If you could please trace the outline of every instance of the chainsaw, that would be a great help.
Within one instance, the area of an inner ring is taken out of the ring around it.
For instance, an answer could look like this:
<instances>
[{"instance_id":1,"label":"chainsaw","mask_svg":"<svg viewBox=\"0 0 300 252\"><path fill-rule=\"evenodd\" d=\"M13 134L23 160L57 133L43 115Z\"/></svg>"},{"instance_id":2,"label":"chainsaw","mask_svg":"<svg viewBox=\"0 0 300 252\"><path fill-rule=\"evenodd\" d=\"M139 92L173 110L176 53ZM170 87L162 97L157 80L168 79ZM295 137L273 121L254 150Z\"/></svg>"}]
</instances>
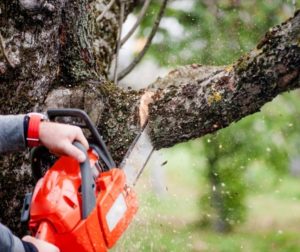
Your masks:
<instances>
[{"instance_id":1,"label":"chainsaw","mask_svg":"<svg viewBox=\"0 0 300 252\"><path fill-rule=\"evenodd\" d=\"M147 134L147 124L131 145L119 167L117 167L99 133L89 117L84 111L77 109L52 109L47 111L48 117L52 122L62 117L72 119L68 123L85 128L90 132L88 151L78 142L72 143L84 153L87 157L84 163L79 163L74 158L63 156L57 159L43 147L38 147L31 152L32 173L37 180L33 193L26 194L22 211L21 222L27 222L32 235L55 245L63 252L75 251L80 252L104 252L113 247L131 222L138 209L137 197L133 188L142 172L153 151L153 147Z\"/></svg>"}]
</instances>

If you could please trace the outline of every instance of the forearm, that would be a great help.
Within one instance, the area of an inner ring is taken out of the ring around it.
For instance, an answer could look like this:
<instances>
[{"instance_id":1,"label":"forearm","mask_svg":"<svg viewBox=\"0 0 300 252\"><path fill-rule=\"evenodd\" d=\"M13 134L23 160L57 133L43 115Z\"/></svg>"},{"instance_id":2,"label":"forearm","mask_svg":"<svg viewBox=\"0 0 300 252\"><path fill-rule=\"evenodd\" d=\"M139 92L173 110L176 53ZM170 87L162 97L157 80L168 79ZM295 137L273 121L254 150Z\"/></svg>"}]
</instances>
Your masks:
<instances>
[{"instance_id":1,"label":"forearm","mask_svg":"<svg viewBox=\"0 0 300 252\"><path fill-rule=\"evenodd\" d=\"M0 116L0 153L2 153L14 151L21 150L25 148L24 129L23 123L24 119L24 115L8 115L6 116Z\"/></svg>"}]
</instances>

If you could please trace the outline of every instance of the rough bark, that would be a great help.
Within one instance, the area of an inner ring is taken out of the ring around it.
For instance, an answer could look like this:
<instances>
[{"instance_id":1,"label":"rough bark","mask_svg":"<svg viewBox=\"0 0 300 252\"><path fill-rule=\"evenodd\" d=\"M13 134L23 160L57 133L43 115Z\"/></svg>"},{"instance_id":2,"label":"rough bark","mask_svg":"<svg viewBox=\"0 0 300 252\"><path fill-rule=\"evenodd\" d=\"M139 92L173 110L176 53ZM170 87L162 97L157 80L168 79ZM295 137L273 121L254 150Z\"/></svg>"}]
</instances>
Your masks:
<instances>
[{"instance_id":1,"label":"rough bark","mask_svg":"<svg viewBox=\"0 0 300 252\"><path fill-rule=\"evenodd\" d=\"M86 110L97 124L108 143L115 157L122 157L128 145L139 131L139 120L137 111L139 92L119 90L111 84L107 78L108 67L114 55L117 35L119 27L118 23L119 15L119 1L116 1L112 8L104 16L100 22L96 22L96 17L100 15L109 1L97 0L72 1L62 0L1 0L0 5L0 114L26 113L30 111L43 111L50 107L76 107ZM8 225L16 232L20 234L26 230L20 228L19 215L24 194L32 189L32 182L30 168L25 154L20 153L0 158L0 210L1 214L0 221ZM125 17L135 7L135 0L125 1Z\"/></svg>"},{"instance_id":2,"label":"rough bark","mask_svg":"<svg viewBox=\"0 0 300 252\"><path fill-rule=\"evenodd\" d=\"M2 0L0 4L0 31L1 35L0 66L0 114L23 113L35 110L44 110L48 107L76 107L86 110L95 122L117 161L119 161L134 138L140 130L138 112L139 101L143 91L124 90L113 85L107 78L107 70L114 55L118 29L119 0L98 24L95 19L103 10L109 1L99 0L70 1L66 0ZM226 126L248 114L254 113L266 102L275 97L279 93L299 86L299 40L300 14L296 13L295 17L270 31L257 48L232 66L226 67L205 67L198 65L187 66L171 72L166 78L158 80L150 89L155 91L154 101L150 107L150 134L157 149L212 132ZM20 234L19 213L22 196L31 188L30 169L23 153L1 158L0 187L0 219ZM126 1L126 13L130 12L137 2L133 1Z\"/></svg>"},{"instance_id":3,"label":"rough bark","mask_svg":"<svg viewBox=\"0 0 300 252\"><path fill-rule=\"evenodd\" d=\"M156 148L168 147L180 142L205 135L227 126L231 123L258 111L264 104L283 92L300 87L300 12L298 11L295 16L279 26L273 28L268 32L255 49L241 58L233 66L217 67L210 67L198 65L192 65L179 68L169 73L169 75L153 84L153 88L159 88L154 97L154 101L150 107L150 134Z\"/></svg>"}]
</instances>

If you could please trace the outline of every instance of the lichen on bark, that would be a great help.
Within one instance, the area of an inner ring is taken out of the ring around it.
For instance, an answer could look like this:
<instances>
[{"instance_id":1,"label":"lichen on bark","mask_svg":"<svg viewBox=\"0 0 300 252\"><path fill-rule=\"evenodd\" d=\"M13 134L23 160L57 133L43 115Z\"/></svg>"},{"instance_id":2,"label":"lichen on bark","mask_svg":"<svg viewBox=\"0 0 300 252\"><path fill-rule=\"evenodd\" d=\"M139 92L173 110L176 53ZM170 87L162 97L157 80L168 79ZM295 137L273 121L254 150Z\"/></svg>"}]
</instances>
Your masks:
<instances>
[{"instance_id":1,"label":"lichen on bark","mask_svg":"<svg viewBox=\"0 0 300 252\"><path fill-rule=\"evenodd\" d=\"M160 88L154 96L154 101L150 106L150 134L156 148L168 147L180 142L205 135L227 126L231 123L239 120L248 115L259 111L262 105L276 97L280 93L297 88L300 84L300 48L299 44L300 34L300 12L298 11L295 16L282 24L271 29L254 50L239 59L235 65L224 67L204 67L200 65L185 66L173 71L166 77L157 81L151 86Z\"/></svg>"},{"instance_id":2,"label":"lichen on bark","mask_svg":"<svg viewBox=\"0 0 300 252\"><path fill-rule=\"evenodd\" d=\"M143 91L125 90L117 87L112 83L100 87L102 96L102 100L105 104L105 108L101 116L100 121L98 128L105 140L108 145L113 156L117 163L121 161L133 140L139 133L141 129L140 124L139 112L139 108L140 98Z\"/></svg>"},{"instance_id":3,"label":"lichen on bark","mask_svg":"<svg viewBox=\"0 0 300 252\"><path fill-rule=\"evenodd\" d=\"M113 7L98 24L95 19L101 10L96 8L96 2L106 5L109 1L105 0L90 1L92 0L78 1L56 0L41 1L33 0L2 0L0 4L0 33L1 37L0 70L0 114L11 114L26 113L32 111L44 111L49 107L76 107L86 110L105 134L102 126L104 119L109 120L114 126L119 114L113 109L104 109L104 106L111 106L110 103L117 102L117 92L124 98L125 91L116 91L114 98L108 99L105 89L106 85L111 86L107 77L108 67L115 53L116 35L118 31L119 4L117 0ZM24 234L26 228L21 228L19 217L23 195L32 189L31 173L26 153L3 156L0 161L0 213L0 221L7 225L19 235ZM115 157L121 155L137 132L139 126L133 111L137 103L137 95L132 93L133 98L122 105L119 98L120 107L123 111L123 121L127 116L135 127L126 128L129 124L124 122L124 127L120 126L118 132L105 131L116 137L104 136L109 142L112 152L116 147ZM135 0L126 1L125 16L135 7ZM120 142L116 141L121 138L128 139L127 146L125 140L120 148ZM128 135L126 138L121 134Z\"/></svg>"}]
</instances>

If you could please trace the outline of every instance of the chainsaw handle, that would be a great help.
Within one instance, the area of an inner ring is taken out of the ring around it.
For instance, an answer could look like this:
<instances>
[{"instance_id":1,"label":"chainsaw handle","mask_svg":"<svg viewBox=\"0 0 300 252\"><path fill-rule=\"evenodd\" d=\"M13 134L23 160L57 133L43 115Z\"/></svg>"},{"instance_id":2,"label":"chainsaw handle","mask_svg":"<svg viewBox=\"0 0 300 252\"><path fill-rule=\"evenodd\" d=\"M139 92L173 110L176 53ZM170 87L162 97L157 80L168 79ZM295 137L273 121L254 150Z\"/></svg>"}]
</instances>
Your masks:
<instances>
[{"instance_id":1,"label":"chainsaw handle","mask_svg":"<svg viewBox=\"0 0 300 252\"><path fill-rule=\"evenodd\" d=\"M80 163L81 181L82 206L82 219L86 219L94 208L95 208L96 204L95 187L94 179L92 175L92 171L90 166L90 162L87 156L87 152L85 147L80 143L76 141L72 144L79 149L85 154L86 158L84 162Z\"/></svg>"},{"instance_id":2,"label":"chainsaw handle","mask_svg":"<svg viewBox=\"0 0 300 252\"><path fill-rule=\"evenodd\" d=\"M100 156L105 163L109 169L117 167L109 152L106 145L102 139L102 138L95 126L85 111L78 109L74 109L66 108L64 109L49 109L47 112L48 116L50 120L54 120L57 117L75 117L79 118L84 121L86 127L88 128L100 149Z\"/></svg>"}]
</instances>

